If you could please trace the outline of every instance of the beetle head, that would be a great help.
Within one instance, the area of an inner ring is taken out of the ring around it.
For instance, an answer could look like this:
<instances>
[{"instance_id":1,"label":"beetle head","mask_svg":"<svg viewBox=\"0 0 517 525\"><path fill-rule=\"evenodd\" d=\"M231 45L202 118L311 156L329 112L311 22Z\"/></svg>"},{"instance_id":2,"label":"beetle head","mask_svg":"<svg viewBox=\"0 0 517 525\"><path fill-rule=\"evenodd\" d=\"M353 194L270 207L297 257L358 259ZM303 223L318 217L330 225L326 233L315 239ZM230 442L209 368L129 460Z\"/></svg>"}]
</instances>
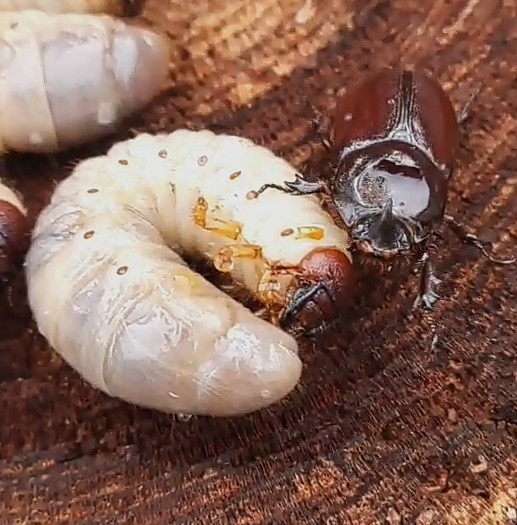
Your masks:
<instances>
[{"instance_id":1,"label":"beetle head","mask_svg":"<svg viewBox=\"0 0 517 525\"><path fill-rule=\"evenodd\" d=\"M409 251L413 245L415 236L413 231L406 222L395 215L393 209L393 202L392 198L388 198L385 203L383 208L377 212L366 215L356 221L352 228L352 234L355 241L362 251L385 257L401 253L405 253Z\"/></svg>"},{"instance_id":2,"label":"beetle head","mask_svg":"<svg viewBox=\"0 0 517 525\"><path fill-rule=\"evenodd\" d=\"M417 151L410 155L391 146L379 154L366 151L349 166L342 164L334 181L333 196L339 212L346 225L350 228L352 237L361 250L379 256L388 257L398 254L408 253L419 243L432 233L442 219L446 199L447 181L442 172L428 159Z\"/></svg>"}]
</instances>

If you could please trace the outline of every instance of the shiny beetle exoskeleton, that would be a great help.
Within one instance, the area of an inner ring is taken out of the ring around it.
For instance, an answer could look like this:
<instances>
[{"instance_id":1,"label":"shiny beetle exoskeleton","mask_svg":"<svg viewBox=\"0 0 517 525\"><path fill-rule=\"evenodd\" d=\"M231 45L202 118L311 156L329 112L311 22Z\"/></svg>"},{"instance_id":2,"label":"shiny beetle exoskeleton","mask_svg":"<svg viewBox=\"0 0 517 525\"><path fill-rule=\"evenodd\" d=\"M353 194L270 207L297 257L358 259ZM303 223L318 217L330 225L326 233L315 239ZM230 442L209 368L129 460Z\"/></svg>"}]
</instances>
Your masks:
<instances>
[{"instance_id":1,"label":"shiny beetle exoskeleton","mask_svg":"<svg viewBox=\"0 0 517 525\"><path fill-rule=\"evenodd\" d=\"M311 182L300 178L281 186L267 185L258 189L260 193L271 187L293 194L323 194L333 202L353 240L353 248L383 258L416 253L422 266L420 292L415 303L431 309L439 298L435 287L440 281L435 276L428 248L428 240L444 222L460 239L479 248L491 261L502 264L514 263L515 259L499 260L492 257L479 239L467 231L463 225L446 213L448 189L460 143L460 125L468 116L473 97L468 102L458 118L448 97L436 80L421 71L402 68L389 68L371 75L346 93L337 103L332 138L324 141L335 158L332 177ZM320 120L318 132L322 132Z\"/></svg>"}]
</instances>

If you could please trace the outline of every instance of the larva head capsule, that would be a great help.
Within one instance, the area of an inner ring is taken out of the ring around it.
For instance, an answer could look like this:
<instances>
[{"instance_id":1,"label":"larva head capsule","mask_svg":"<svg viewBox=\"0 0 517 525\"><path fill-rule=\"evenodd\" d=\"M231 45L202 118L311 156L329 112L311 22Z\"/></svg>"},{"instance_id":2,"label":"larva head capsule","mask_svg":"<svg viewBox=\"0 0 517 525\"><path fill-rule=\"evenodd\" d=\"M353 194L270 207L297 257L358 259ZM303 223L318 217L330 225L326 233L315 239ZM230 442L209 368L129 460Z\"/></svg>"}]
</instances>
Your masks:
<instances>
[{"instance_id":1,"label":"larva head capsule","mask_svg":"<svg viewBox=\"0 0 517 525\"><path fill-rule=\"evenodd\" d=\"M300 262L300 268L303 272L300 278L294 280L288 304L283 314L282 322L283 326L294 326L302 328L304 332L312 332L318 327L322 327L338 318L353 304L357 290L354 269L350 258L341 250L330 248L314 249Z\"/></svg>"}]
</instances>

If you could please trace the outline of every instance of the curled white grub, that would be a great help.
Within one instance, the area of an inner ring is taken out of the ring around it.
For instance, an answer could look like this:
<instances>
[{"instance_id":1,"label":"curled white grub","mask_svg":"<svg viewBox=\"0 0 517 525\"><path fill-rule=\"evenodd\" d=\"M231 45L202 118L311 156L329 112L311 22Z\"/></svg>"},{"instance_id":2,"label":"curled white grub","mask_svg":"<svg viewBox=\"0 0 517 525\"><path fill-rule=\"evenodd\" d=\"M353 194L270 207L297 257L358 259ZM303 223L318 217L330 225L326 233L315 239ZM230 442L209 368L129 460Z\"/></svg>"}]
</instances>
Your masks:
<instances>
[{"instance_id":1,"label":"curled white grub","mask_svg":"<svg viewBox=\"0 0 517 525\"><path fill-rule=\"evenodd\" d=\"M227 416L248 413L275 403L292 391L299 381L302 367L296 341L281 329L259 317L190 268L184 258L199 258L214 262L225 251L226 268L235 281L255 295L270 278L268 272L277 267L293 268L315 250L332 249L349 258L347 233L336 226L314 196L294 196L275 190L250 199L250 191L265 183L282 183L295 177L296 171L288 162L250 140L230 135L218 135L206 130L197 132L181 129L169 134L144 134L114 145L106 155L83 160L56 188L50 202L37 219L26 261L29 302L38 327L51 346L88 382L108 394L134 404L167 412ZM285 280L271 280L278 295L283 296L295 277L286 273ZM285 230L304 231L320 228L322 235L285 235Z\"/></svg>"}]
</instances>

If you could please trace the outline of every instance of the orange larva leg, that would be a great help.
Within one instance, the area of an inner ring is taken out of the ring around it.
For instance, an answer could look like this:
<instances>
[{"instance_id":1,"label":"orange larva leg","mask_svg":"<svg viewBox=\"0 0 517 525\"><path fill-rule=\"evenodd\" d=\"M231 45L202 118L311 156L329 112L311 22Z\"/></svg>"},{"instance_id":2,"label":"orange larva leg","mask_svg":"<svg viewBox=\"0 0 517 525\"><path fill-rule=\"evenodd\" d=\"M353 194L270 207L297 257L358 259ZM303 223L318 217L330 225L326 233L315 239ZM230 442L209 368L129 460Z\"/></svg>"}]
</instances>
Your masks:
<instances>
[{"instance_id":1,"label":"orange larva leg","mask_svg":"<svg viewBox=\"0 0 517 525\"><path fill-rule=\"evenodd\" d=\"M261 246L249 244L237 244L235 245L229 245L222 248L214 258L213 262L216 269L222 272L229 272L234 268L235 260L236 258L245 259L258 259L262 257L262 251Z\"/></svg>"},{"instance_id":2,"label":"orange larva leg","mask_svg":"<svg viewBox=\"0 0 517 525\"><path fill-rule=\"evenodd\" d=\"M301 270L296 266L291 266L273 265L266 268L259 281L257 288L257 295L260 300L266 304L279 304L283 306L285 302L285 291L282 291L279 279L282 275L295 276L301 275Z\"/></svg>"},{"instance_id":3,"label":"orange larva leg","mask_svg":"<svg viewBox=\"0 0 517 525\"><path fill-rule=\"evenodd\" d=\"M241 233L241 225L233 221L227 221L215 218L212 220L219 225L215 226L207 226L207 219L208 203L203 197L199 197L193 211L193 220L196 225L208 231L210 231L218 235L234 240L238 239Z\"/></svg>"},{"instance_id":4,"label":"orange larva leg","mask_svg":"<svg viewBox=\"0 0 517 525\"><path fill-rule=\"evenodd\" d=\"M262 250L260 246L250 244L248 245L243 244L239 245L230 245L222 248L214 258L213 263L215 268L222 272L229 272L234 268L235 258L254 260L262 258ZM276 292L276 296L273 298L274 291L266 289L272 284L273 280L271 269L268 267L261 277L258 287L257 294L257 298L266 306L255 312L255 315L262 318L275 325L280 326L280 315L274 311L273 306L277 303L281 302L281 295Z\"/></svg>"}]
</instances>

